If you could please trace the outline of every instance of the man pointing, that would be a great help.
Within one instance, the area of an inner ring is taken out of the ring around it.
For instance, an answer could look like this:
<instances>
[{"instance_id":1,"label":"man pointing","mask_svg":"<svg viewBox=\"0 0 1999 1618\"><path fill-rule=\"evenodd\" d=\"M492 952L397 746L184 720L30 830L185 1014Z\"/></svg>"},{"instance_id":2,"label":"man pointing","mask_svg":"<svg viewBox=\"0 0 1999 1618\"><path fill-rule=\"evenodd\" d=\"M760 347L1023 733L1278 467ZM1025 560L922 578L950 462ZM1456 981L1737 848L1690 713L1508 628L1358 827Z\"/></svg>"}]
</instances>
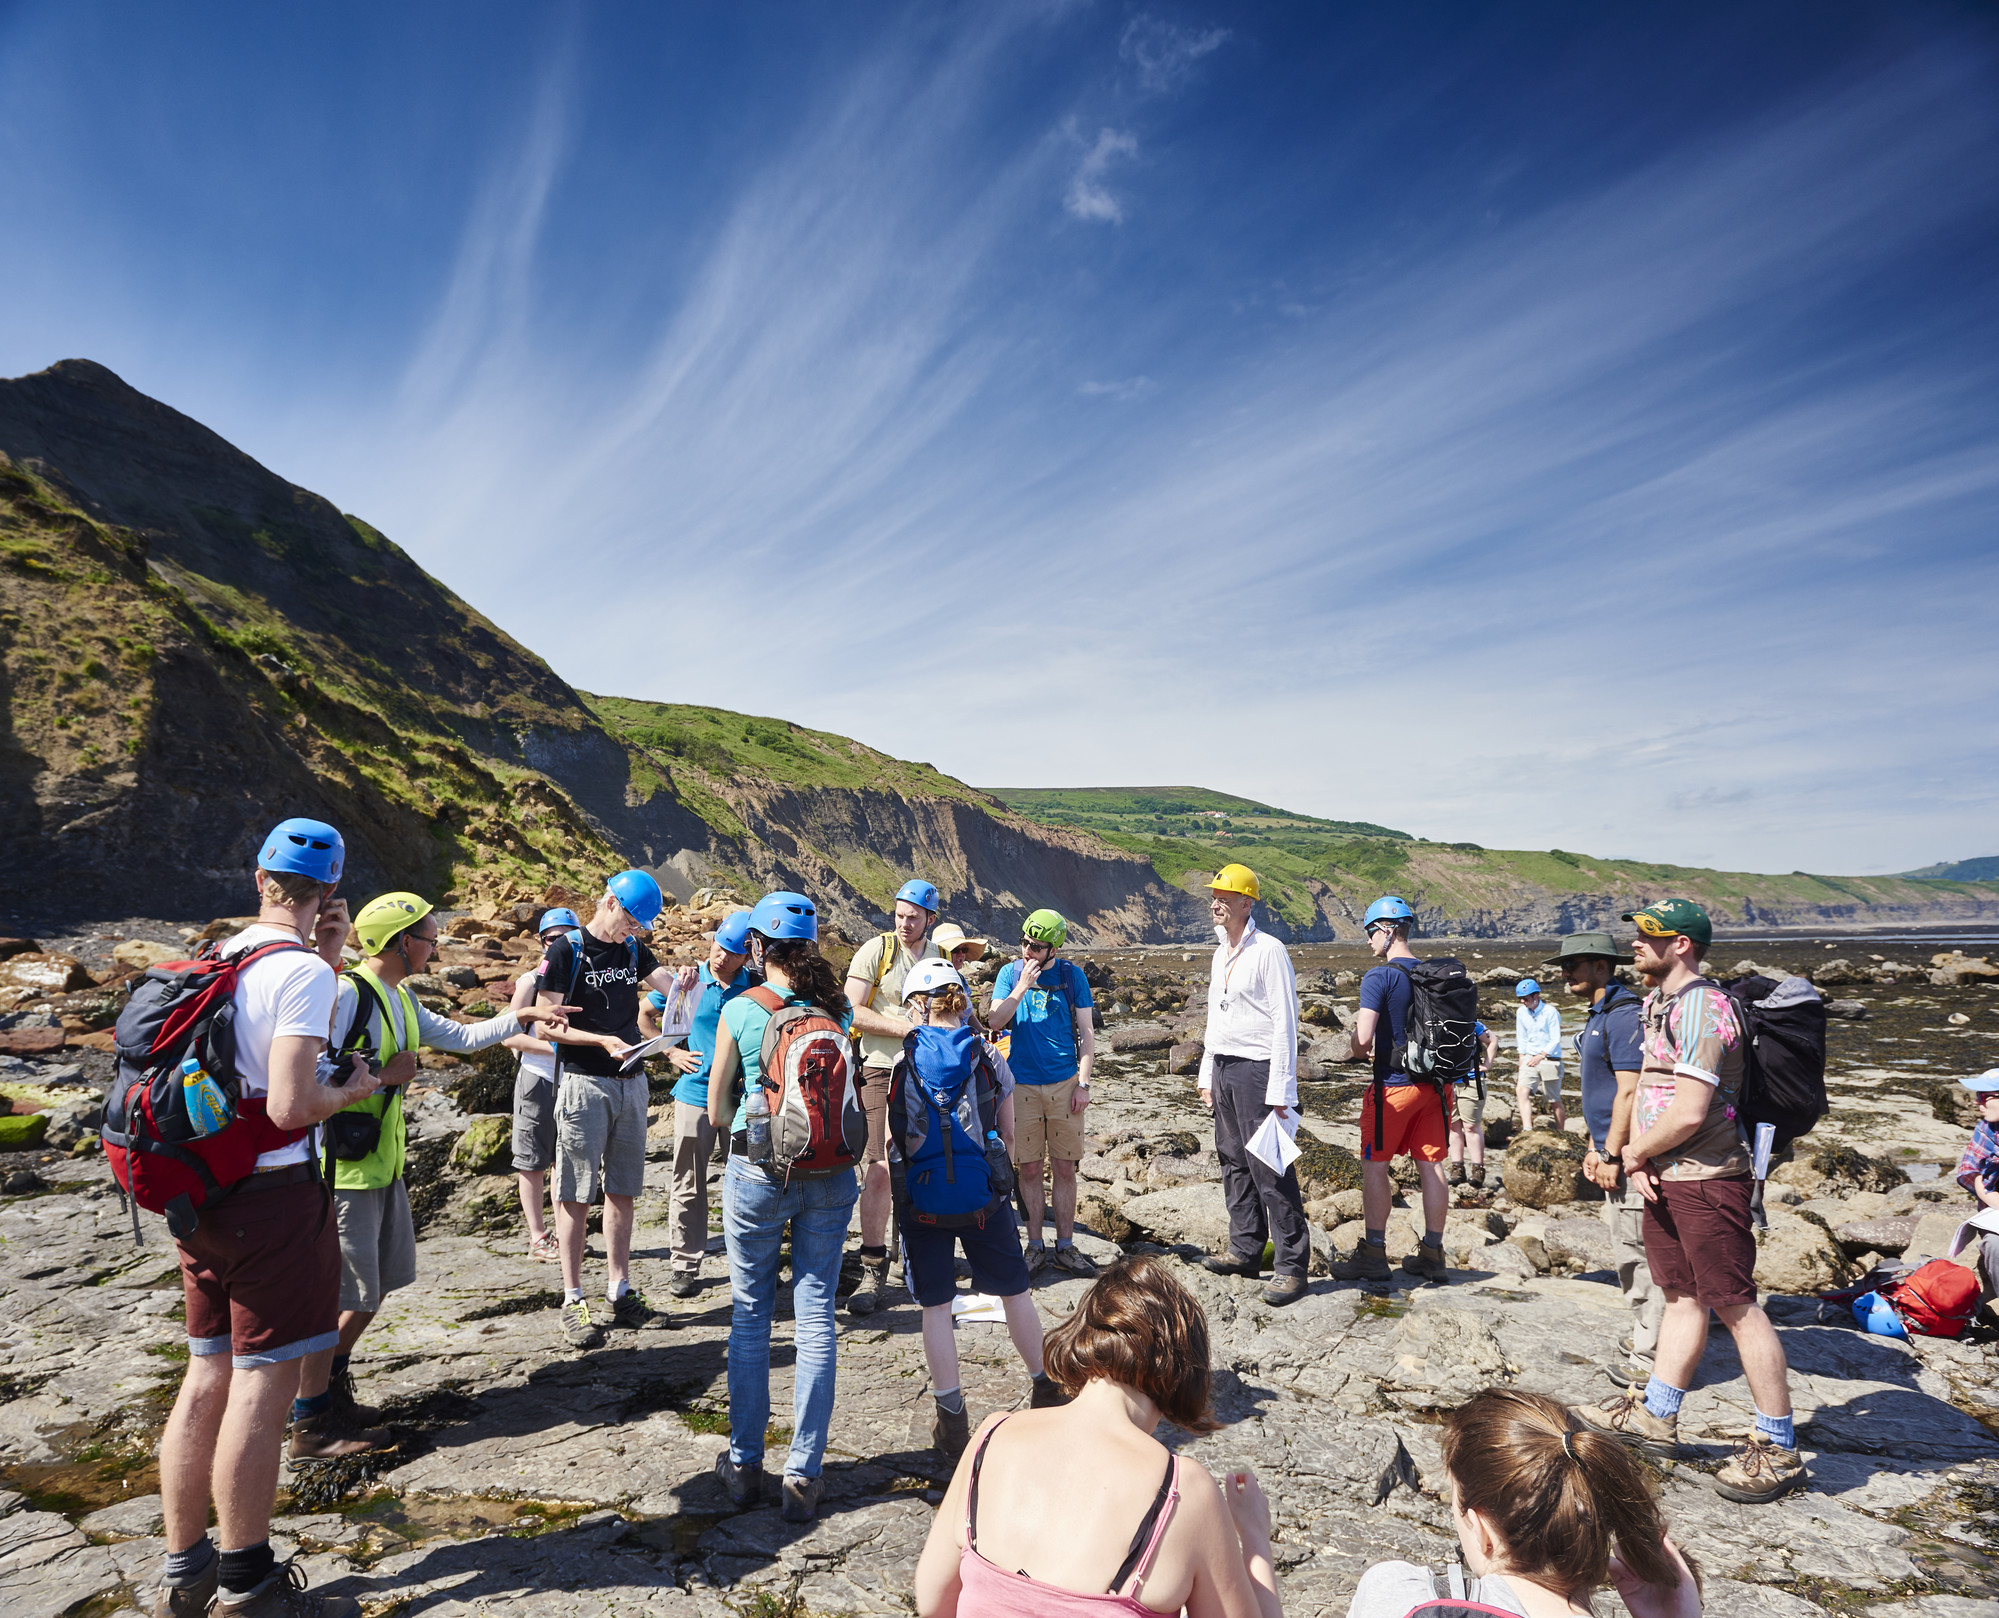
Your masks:
<instances>
[{"instance_id":1,"label":"man pointing","mask_svg":"<svg viewBox=\"0 0 1999 1618\"><path fill-rule=\"evenodd\" d=\"M1228 864L1209 883L1218 943L1209 984L1208 1020L1198 1084L1203 1102L1212 1109L1230 1221L1230 1253L1203 1259L1210 1272L1254 1277L1260 1273L1262 1248L1267 1238L1275 1242L1274 1274L1263 1295L1273 1305L1289 1304L1305 1294L1309 1253L1308 1228L1294 1166L1278 1174L1246 1145L1272 1113L1295 1128L1298 1009L1293 967L1281 942L1257 929L1251 915L1259 893L1257 875L1241 864Z\"/></svg>"}]
</instances>

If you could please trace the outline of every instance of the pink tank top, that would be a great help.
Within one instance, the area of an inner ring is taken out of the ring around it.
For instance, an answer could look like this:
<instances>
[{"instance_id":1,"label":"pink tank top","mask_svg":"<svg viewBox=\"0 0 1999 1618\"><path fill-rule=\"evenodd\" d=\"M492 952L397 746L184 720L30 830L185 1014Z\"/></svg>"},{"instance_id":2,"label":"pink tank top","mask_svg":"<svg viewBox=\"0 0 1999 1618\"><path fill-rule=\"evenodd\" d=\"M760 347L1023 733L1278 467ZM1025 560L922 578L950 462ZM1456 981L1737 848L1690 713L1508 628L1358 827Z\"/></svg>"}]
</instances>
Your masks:
<instances>
[{"instance_id":1,"label":"pink tank top","mask_svg":"<svg viewBox=\"0 0 1999 1618\"><path fill-rule=\"evenodd\" d=\"M976 1518L979 1474L986 1447L1005 1418L990 1429L975 1454L967 1495L960 1569L961 1593L957 1611L969 1618L1091 1618L1110 1613L1126 1613L1138 1618L1161 1618L1160 1612L1137 1600L1178 1501L1178 1457L1171 1455L1160 1493L1139 1532L1143 1536L1148 1522L1151 1526L1150 1537L1137 1538L1109 1593L1079 1593L1035 1579L1022 1572L1007 1572L980 1555L976 1548Z\"/></svg>"}]
</instances>

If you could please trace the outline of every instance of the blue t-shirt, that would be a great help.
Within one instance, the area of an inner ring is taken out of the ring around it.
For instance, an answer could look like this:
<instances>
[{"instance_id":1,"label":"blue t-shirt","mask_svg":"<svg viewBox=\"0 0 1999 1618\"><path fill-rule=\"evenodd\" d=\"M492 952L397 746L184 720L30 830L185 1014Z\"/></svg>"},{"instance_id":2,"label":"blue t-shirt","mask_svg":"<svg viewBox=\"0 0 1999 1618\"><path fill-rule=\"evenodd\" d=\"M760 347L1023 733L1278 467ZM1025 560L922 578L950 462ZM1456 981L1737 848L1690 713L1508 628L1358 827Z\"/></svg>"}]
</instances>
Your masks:
<instances>
[{"instance_id":1,"label":"blue t-shirt","mask_svg":"<svg viewBox=\"0 0 1999 1618\"><path fill-rule=\"evenodd\" d=\"M731 1127L732 1134L746 1129L746 1104L750 1084L761 1081L761 1043L772 1014L757 1001L739 994L721 1007L720 1022L729 1029L737 1044L740 1067L739 1096ZM806 1004L800 996L785 995L785 1004ZM851 1014L843 1020L843 1027L851 1032Z\"/></svg>"},{"instance_id":2,"label":"blue t-shirt","mask_svg":"<svg viewBox=\"0 0 1999 1618\"><path fill-rule=\"evenodd\" d=\"M1040 1086L1065 1082L1077 1075L1080 1066L1073 1012L1092 1009L1094 1002L1084 973L1069 960L1058 958L1044 965L1035 986L1024 994L1012 1020L1008 1059L1017 1084ZM1022 971L1018 960L1004 964L995 979L994 1002L1008 999Z\"/></svg>"},{"instance_id":3,"label":"blue t-shirt","mask_svg":"<svg viewBox=\"0 0 1999 1618\"><path fill-rule=\"evenodd\" d=\"M717 1027L724 1006L753 985L748 967L741 968L734 979L725 985L715 979L707 963L699 967L699 981L703 989L694 1009L687 1045L702 1061L697 1069L680 1077L673 1088L674 1100L706 1108L708 1080L715 1047Z\"/></svg>"},{"instance_id":4,"label":"blue t-shirt","mask_svg":"<svg viewBox=\"0 0 1999 1618\"><path fill-rule=\"evenodd\" d=\"M1578 1037L1583 1113L1594 1146L1601 1152L1612 1117L1617 1071L1641 1071L1643 1036L1640 998L1628 988L1613 981L1603 998L1590 1007Z\"/></svg>"},{"instance_id":5,"label":"blue t-shirt","mask_svg":"<svg viewBox=\"0 0 1999 1618\"><path fill-rule=\"evenodd\" d=\"M1399 967L1384 963L1369 970L1361 981L1358 1004L1361 1010L1374 1010L1382 1020L1377 1025L1375 1039L1379 1042L1387 1033L1391 1050L1406 1043L1406 1021L1413 993L1407 974ZM1391 1066L1384 1082L1390 1086L1407 1084L1411 1082L1402 1071Z\"/></svg>"}]
</instances>

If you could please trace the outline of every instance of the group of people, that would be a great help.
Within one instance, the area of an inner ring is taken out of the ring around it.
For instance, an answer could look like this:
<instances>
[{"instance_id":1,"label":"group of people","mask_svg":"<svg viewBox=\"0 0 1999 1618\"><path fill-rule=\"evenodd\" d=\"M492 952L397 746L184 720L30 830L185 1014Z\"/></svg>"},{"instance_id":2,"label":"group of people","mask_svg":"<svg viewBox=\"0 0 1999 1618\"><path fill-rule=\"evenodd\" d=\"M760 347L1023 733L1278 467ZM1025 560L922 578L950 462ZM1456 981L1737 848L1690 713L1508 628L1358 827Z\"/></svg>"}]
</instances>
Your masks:
<instances>
[{"instance_id":1,"label":"group of people","mask_svg":"<svg viewBox=\"0 0 1999 1618\"><path fill-rule=\"evenodd\" d=\"M773 1496L790 1521L815 1515L834 1400L837 1287L858 1206L860 1279L846 1306L862 1317L889 1305L892 1240L921 1317L936 1445L958 1468L917 1577L922 1610L1053 1611L1114 1598L1130 1610L1275 1611L1266 1502L1247 1473L1221 1487L1148 1436L1163 1417L1189 1433L1210 1429L1206 1324L1195 1301L1156 1262L1121 1260L1047 1338L1028 1291L1035 1273L1097 1274L1074 1235L1094 1055L1093 998L1057 912L1033 911L981 1009L964 973L991 945L938 918L939 890L915 879L897 893L891 925L837 972L819 949L820 914L808 895L776 891L720 922L700 965L663 966L644 942L665 897L642 870L611 877L588 918L557 908L539 918L542 953L499 1016L467 1025L429 1013L406 987L437 950L437 914L418 894L386 893L349 918L337 890L345 851L334 827L295 819L275 829L257 860L257 921L220 950L249 959L235 986L236 1077L271 1134L253 1173L178 1237L192 1357L160 1453L168 1554L160 1617L350 1614L273 1558L267 1534L284 1438L299 1461L348 1455L389 1441L355 1396L348 1361L387 1293L415 1278L402 1098L423 1046L462 1053L504 1041L520 1053L512 1144L531 1257L561 1264L560 1330L577 1348L672 1326L671 1304L632 1285L633 1202L644 1187L651 1051L673 1069L669 1299L696 1293L708 1244L708 1181L718 1142L728 1145L719 1194L732 1304L728 1351L729 1443L715 1469L738 1507ZM1755 1428L1715 1480L1732 1499L1765 1501L1802 1482L1781 1345L1755 1300L1748 1154L1731 1121L1744 1037L1729 1000L1700 970L1713 933L1698 905L1670 899L1637 910L1628 952L1603 932L1569 936L1549 962L1584 1008L1577 1049L1590 1177L1602 1186L1632 1320L1611 1401L1568 1409L1523 1394L1488 1392L1454 1415L1447 1447L1455 1522L1486 1601L1516 1611L1550 1610L1519 1581L1571 1598L1616 1576L1630 1601L1690 1584L1622 1450L1670 1455L1713 1311L1734 1336L1756 1405ZM1297 1129L1298 998L1289 953L1255 923L1256 873L1231 864L1209 886L1216 935L1198 1088L1213 1117L1231 1234L1208 1270L1258 1279L1272 1250L1266 1301L1286 1306L1308 1293L1309 1237L1295 1168L1275 1169L1259 1134ZM1410 1057L1417 968L1412 906L1387 894L1363 918L1375 964L1362 979L1350 1054L1376 1066L1361 1118L1364 1236L1337 1279L1383 1282L1395 1158L1416 1162L1423 1230L1404 1272L1441 1282L1452 1147L1483 1149L1478 1123ZM951 1325L959 1253L1000 1306L1027 1378L1025 1411L971 1432ZM1560 1121L1561 1018L1531 979L1519 985L1522 1120L1537 1089ZM792 1438L775 1484L765 1473L771 1332L787 1248L795 1342ZM1413 1572L1364 1581L1356 1609L1383 1613L1415 1588ZM584 1287L587 1218L603 1201L603 1307ZM1085 1443L1120 1482L1085 1491L1057 1461ZM1470 1074L1480 1090L1499 1043L1480 1023ZM1140 1522L1121 1565L1108 1555L1126 1517ZM1652 990L1642 1001L1615 974L1633 964ZM1523 1561L1526 1523L1543 1543ZM212 1496L222 1544L206 1535Z\"/></svg>"}]
</instances>

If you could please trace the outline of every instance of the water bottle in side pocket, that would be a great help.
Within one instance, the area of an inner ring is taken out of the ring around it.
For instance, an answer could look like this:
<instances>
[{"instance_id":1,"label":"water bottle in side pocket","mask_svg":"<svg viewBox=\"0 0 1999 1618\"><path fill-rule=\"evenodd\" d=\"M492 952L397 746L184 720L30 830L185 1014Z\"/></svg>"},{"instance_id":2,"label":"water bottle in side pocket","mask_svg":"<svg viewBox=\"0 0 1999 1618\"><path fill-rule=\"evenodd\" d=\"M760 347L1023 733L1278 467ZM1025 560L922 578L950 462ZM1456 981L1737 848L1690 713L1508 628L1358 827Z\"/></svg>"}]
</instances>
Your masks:
<instances>
[{"instance_id":1,"label":"water bottle in side pocket","mask_svg":"<svg viewBox=\"0 0 1999 1618\"><path fill-rule=\"evenodd\" d=\"M771 1149L771 1135L768 1094L760 1081L751 1086L746 1102L746 1115L745 1130L747 1142L746 1156L750 1162L762 1163L769 1160Z\"/></svg>"},{"instance_id":2,"label":"water bottle in side pocket","mask_svg":"<svg viewBox=\"0 0 1999 1618\"><path fill-rule=\"evenodd\" d=\"M233 1121L234 1113L227 1097L215 1080L204 1070L197 1058L189 1057L180 1065L184 1104L195 1134L198 1138L218 1134Z\"/></svg>"},{"instance_id":3,"label":"water bottle in side pocket","mask_svg":"<svg viewBox=\"0 0 1999 1618\"><path fill-rule=\"evenodd\" d=\"M1011 1160L1004 1142L995 1129L986 1132L985 1151L990 1187L995 1196L1011 1195L1014 1183L1014 1175Z\"/></svg>"}]
</instances>

